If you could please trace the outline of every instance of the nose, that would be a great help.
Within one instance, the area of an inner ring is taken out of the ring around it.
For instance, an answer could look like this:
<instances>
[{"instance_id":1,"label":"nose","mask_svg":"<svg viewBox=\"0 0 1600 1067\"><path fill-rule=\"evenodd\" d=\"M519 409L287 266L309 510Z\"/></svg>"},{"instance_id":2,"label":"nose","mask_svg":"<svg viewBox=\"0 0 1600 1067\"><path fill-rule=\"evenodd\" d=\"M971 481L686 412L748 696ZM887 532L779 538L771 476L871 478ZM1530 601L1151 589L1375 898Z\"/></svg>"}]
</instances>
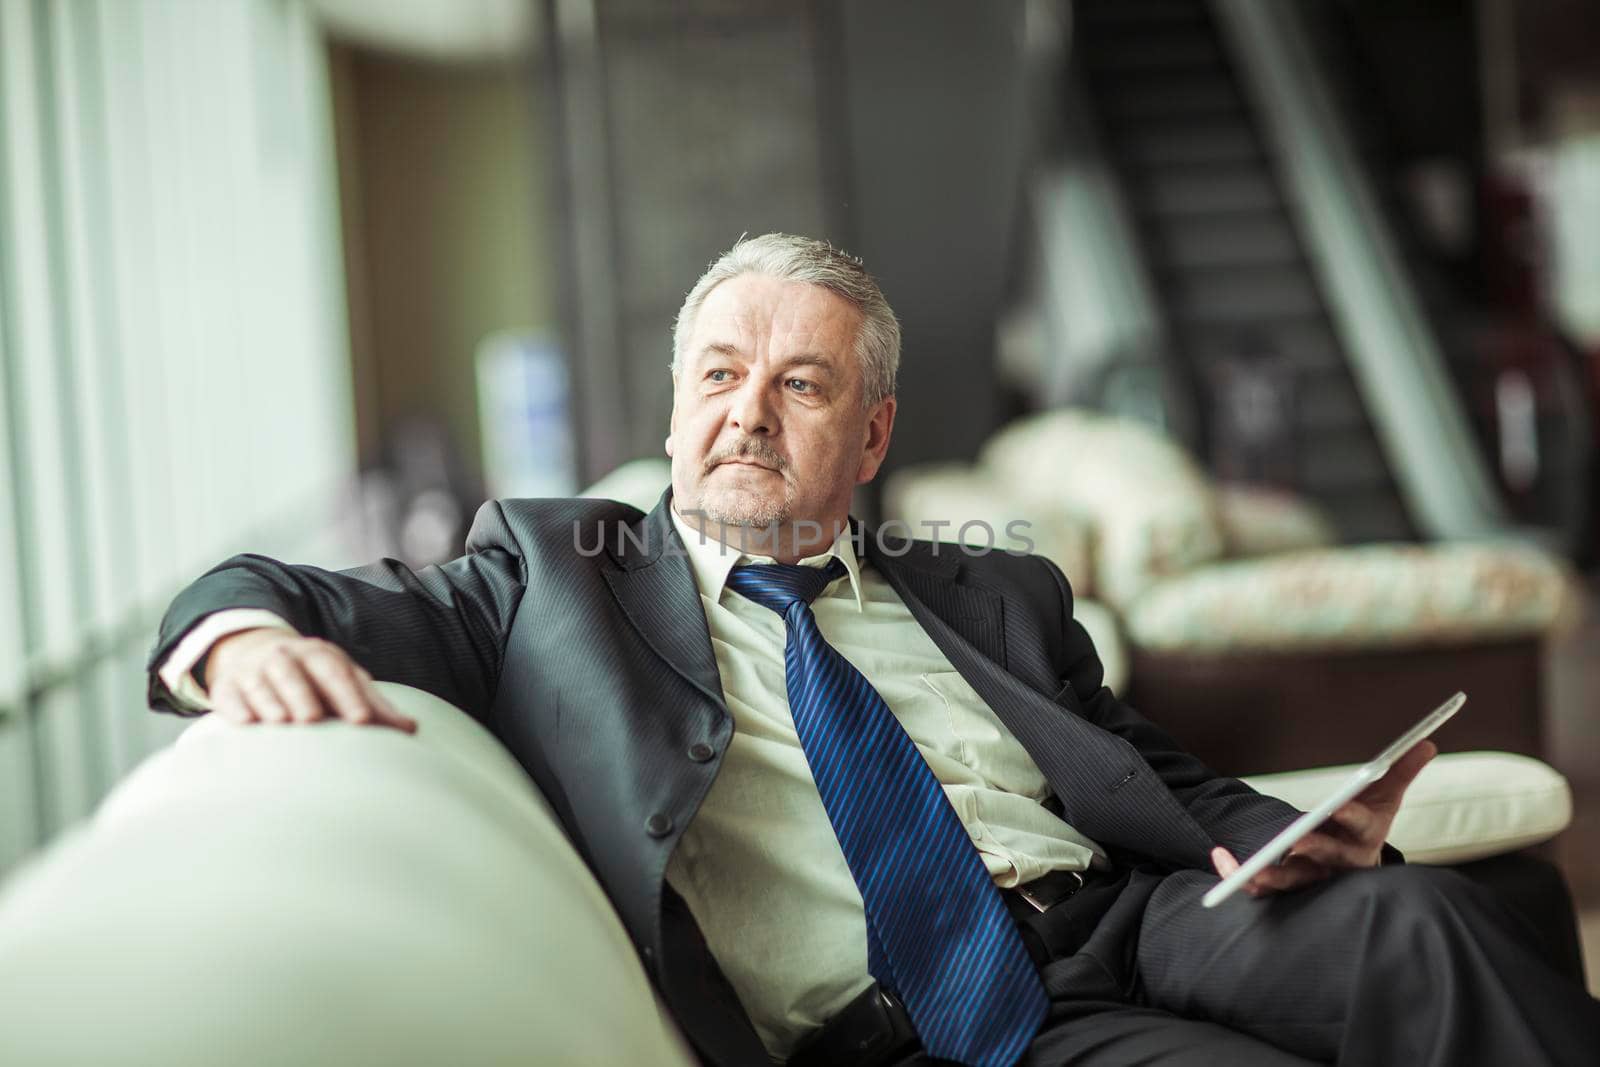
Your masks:
<instances>
[{"instance_id":1,"label":"nose","mask_svg":"<svg viewBox=\"0 0 1600 1067\"><path fill-rule=\"evenodd\" d=\"M755 375L750 375L730 401L729 420L732 426L749 435L771 436L777 432L777 421L776 410L766 389Z\"/></svg>"}]
</instances>

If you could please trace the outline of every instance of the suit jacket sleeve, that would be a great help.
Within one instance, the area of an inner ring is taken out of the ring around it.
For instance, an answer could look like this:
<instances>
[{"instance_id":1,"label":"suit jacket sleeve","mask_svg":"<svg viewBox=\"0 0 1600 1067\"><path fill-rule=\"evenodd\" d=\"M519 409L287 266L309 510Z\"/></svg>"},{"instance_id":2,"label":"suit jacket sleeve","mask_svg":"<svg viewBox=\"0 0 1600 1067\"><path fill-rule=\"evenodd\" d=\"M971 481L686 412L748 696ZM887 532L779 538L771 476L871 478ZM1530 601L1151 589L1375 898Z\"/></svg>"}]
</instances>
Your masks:
<instances>
[{"instance_id":1,"label":"suit jacket sleeve","mask_svg":"<svg viewBox=\"0 0 1600 1067\"><path fill-rule=\"evenodd\" d=\"M1103 685L1103 669L1088 634L1073 616L1071 588L1059 568L1045 557L1035 557L1046 567L1059 592L1062 637L1056 669L1064 688L1070 686L1086 719L1131 743L1198 824L1215 841L1242 858L1254 852L1301 813L1278 799L1263 796L1241 781L1221 775L1184 750L1171 736L1134 710Z\"/></svg>"},{"instance_id":2,"label":"suit jacket sleeve","mask_svg":"<svg viewBox=\"0 0 1600 1067\"><path fill-rule=\"evenodd\" d=\"M164 617L149 663L149 700L151 708L185 714L156 671L186 633L210 613L229 608L261 608L278 615L303 635L320 637L338 645L377 678L427 690L482 719L493 699L513 615L526 585L526 566L498 501L480 508L467 539L467 554L453 561L415 571L392 559L341 572L290 564L251 554L235 556L208 572L180 593Z\"/></svg>"}]
</instances>

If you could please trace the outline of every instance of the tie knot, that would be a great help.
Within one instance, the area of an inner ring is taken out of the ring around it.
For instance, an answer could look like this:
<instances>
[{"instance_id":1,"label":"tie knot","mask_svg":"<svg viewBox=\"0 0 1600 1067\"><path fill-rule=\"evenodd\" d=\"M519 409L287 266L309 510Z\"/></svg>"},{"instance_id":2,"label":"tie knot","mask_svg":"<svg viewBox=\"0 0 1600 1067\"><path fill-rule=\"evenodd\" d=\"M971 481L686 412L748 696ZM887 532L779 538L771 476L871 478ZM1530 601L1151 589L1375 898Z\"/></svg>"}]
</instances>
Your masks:
<instances>
[{"instance_id":1,"label":"tie knot","mask_svg":"<svg viewBox=\"0 0 1600 1067\"><path fill-rule=\"evenodd\" d=\"M745 597L782 615L795 603L810 603L828 584L847 573L843 562L835 557L822 567L781 564L759 564L736 567L729 574L726 585Z\"/></svg>"}]
</instances>

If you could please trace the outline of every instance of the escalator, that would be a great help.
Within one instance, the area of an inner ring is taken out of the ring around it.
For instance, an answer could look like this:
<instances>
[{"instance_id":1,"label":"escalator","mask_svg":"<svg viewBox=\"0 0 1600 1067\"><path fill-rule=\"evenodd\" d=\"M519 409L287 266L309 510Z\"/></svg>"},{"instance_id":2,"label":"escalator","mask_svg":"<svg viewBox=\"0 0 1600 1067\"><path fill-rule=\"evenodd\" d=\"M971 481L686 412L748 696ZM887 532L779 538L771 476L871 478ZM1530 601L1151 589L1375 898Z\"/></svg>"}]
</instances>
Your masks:
<instances>
[{"instance_id":1,"label":"escalator","mask_svg":"<svg viewBox=\"0 0 1600 1067\"><path fill-rule=\"evenodd\" d=\"M1494 427L1484 417L1481 353L1470 349L1471 305L1439 280L1409 234L1389 174L1379 174L1382 109L1350 88L1364 76L1327 10L1249 0L1081 0L1073 6L1071 59L1076 110L1088 113L1098 162L1115 177L1132 255L1140 261L1161 332L1167 374L1188 409L1169 421L1192 429L1186 442L1219 478L1273 484L1302 493L1324 506L1346 541L1534 534L1554 547L1571 538L1512 526L1497 477Z\"/></svg>"},{"instance_id":2,"label":"escalator","mask_svg":"<svg viewBox=\"0 0 1600 1067\"><path fill-rule=\"evenodd\" d=\"M1085 0L1074 7L1074 52L1100 143L1117 175L1155 294L1166 319L1168 342L1187 376L1197 434L1191 445L1227 477L1228 427L1217 413L1232 410L1224 397L1232 382L1254 373L1283 414L1275 465L1263 472L1241 471L1304 493L1327 509L1345 540L1408 539L1417 533L1357 389L1289 206L1266 138L1205 3L1200 0Z\"/></svg>"}]
</instances>

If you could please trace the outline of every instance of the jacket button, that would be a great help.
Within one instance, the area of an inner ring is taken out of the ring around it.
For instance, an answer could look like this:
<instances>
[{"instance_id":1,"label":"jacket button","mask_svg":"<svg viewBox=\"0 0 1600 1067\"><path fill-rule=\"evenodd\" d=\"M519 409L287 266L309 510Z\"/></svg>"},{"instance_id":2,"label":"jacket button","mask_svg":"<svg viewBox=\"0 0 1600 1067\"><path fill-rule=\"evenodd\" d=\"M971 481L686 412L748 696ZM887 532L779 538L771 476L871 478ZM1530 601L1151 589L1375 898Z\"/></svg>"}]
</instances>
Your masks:
<instances>
[{"instance_id":1,"label":"jacket button","mask_svg":"<svg viewBox=\"0 0 1600 1067\"><path fill-rule=\"evenodd\" d=\"M657 812L651 815L646 822L646 829L650 836L658 838L664 837L673 830L673 821L670 816L664 813Z\"/></svg>"},{"instance_id":2,"label":"jacket button","mask_svg":"<svg viewBox=\"0 0 1600 1067\"><path fill-rule=\"evenodd\" d=\"M690 746L687 752L689 758L696 762L703 763L712 759L715 754L715 749L709 744L705 742L696 742Z\"/></svg>"}]
</instances>

